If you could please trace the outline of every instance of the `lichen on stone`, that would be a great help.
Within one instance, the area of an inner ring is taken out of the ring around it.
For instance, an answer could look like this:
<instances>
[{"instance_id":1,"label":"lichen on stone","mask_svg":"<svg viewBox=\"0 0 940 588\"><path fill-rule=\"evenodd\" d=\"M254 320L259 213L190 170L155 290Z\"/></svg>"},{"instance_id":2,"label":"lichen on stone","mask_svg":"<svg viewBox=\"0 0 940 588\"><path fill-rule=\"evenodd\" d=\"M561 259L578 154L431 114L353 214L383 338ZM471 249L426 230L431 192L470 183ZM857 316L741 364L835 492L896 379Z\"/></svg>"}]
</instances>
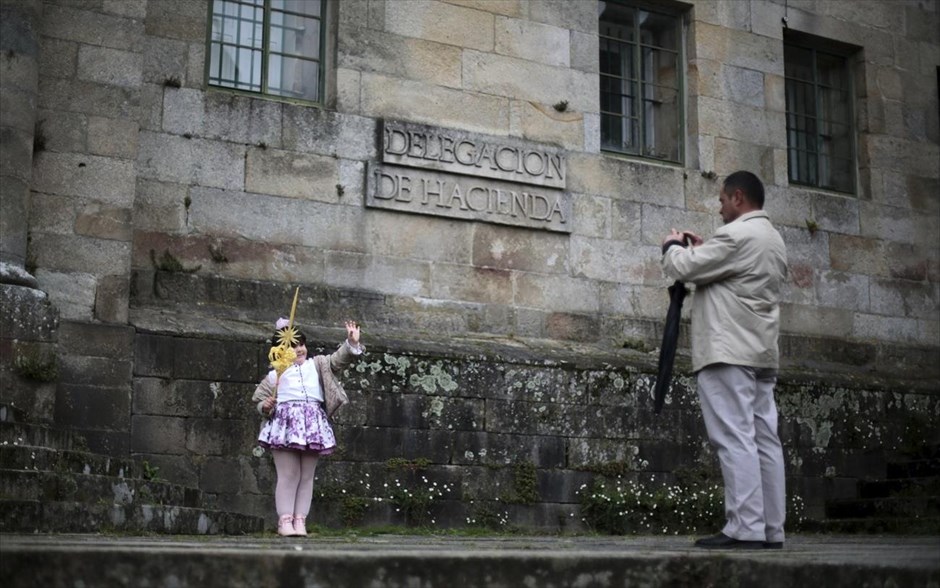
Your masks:
<instances>
[{"instance_id":1,"label":"lichen on stone","mask_svg":"<svg viewBox=\"0 0 940 588\"><path fill-rule=\"evenodd\" d=\"M457 382L453 379L449 373L441 368L440 364L436 364L431 366L427 373L413 373L409 379L409 385L413 388L420 389L429 394L437 392L439 388L447 392L452 392L458 388Z\"/></svg>"},{"instance_id":2,"label":"lichen on stone","mask_svg":"<svg viewBox=\"0 0 940 588\"><path fill-rule=\"evenodd\" d=\"M383 360L394 369L395 374L401 377L405 376L410 365L410 361L404 357L396 357L387 353L383 355Z\"/></svg>"}]
</instances>

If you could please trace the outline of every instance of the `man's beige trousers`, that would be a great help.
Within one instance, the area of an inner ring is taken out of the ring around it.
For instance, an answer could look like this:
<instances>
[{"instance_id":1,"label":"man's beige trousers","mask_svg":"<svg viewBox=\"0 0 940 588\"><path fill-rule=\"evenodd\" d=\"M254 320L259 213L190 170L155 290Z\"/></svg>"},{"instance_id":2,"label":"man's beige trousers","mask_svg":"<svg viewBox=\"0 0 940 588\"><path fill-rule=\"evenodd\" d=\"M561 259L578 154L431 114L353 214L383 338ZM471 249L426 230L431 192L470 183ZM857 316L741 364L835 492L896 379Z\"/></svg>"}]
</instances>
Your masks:
<instances>
[{"instance_id":1,"label":"man's beige trousers","mask_svg":"<svg viewBox=\"0 0 940 588\"><path fill-rule=\"evenodd\" d=\"M713 363L697 373L698 392L708 436L718 455L723 475L727 524L721 532L738 540L783 542L786 504L784 462L782 448L777 431L778 416L774 396L776 370Z\"/></svg>"}]
</instances>

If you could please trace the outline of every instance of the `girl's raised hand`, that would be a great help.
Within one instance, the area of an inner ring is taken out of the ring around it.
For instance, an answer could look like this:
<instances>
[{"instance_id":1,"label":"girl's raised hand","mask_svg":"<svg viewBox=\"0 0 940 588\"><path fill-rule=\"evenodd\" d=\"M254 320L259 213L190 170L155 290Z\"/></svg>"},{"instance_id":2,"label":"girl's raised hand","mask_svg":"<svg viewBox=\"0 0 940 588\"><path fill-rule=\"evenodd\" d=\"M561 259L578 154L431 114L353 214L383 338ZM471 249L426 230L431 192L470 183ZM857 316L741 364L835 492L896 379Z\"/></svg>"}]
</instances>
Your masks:
<instances>
[{"instance_id":1,"label":"girl's raised hand","mask_svg":"<svg viewBox=\"0 0 940 588\"><path fill-rule=\"evenodd\" d=\"M358 345L360 340L360 328L358 324L354 321L346 320L345 325L347 332L347 338L349 342L353 345Z\"/></svg>"}]
</instances>

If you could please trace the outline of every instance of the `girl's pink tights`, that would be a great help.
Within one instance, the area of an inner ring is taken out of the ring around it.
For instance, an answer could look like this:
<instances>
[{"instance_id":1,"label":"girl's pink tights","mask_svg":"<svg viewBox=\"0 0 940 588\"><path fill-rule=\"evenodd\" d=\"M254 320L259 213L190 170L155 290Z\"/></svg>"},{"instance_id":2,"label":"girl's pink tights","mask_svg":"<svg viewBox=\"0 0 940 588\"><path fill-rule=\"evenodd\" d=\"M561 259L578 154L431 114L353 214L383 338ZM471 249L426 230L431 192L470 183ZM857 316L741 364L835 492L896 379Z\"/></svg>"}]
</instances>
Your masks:
<instances>
[{"instance_id":1,"label":"girl's pink tights","mask_svg":"<svg viewBox=\"0 0 940 588\"><path fill-rule=\"evenodd\" d=\"M314 453L291 450L271 450L277 474L277 480L275 494L276 509L279 516L288 515L297 515L306 517L310 511L313 489L314 476L318 460L318 455Z\"/></svg>"}]
</instances>

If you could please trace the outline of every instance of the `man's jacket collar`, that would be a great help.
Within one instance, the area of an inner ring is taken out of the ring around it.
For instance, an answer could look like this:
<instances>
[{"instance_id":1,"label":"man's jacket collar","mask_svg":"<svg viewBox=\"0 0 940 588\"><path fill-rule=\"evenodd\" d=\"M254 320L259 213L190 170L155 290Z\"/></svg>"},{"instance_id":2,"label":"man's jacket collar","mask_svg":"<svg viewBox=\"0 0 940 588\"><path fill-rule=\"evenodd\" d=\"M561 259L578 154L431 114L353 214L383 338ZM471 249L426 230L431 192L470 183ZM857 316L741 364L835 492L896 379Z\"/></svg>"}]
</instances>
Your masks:
<instances>
[{"instance_id":1,"label":"man's jacket collar","mask_svg":"<svg viewBox=\"0 0 940 588\"><path fill-rule=\"evenodd\" d=\"M731 222L744 222L751 219L756 218L769 218L769 216L765 210L756 210L743 214L733 221Z\"/></svg>"}]
</instances>

